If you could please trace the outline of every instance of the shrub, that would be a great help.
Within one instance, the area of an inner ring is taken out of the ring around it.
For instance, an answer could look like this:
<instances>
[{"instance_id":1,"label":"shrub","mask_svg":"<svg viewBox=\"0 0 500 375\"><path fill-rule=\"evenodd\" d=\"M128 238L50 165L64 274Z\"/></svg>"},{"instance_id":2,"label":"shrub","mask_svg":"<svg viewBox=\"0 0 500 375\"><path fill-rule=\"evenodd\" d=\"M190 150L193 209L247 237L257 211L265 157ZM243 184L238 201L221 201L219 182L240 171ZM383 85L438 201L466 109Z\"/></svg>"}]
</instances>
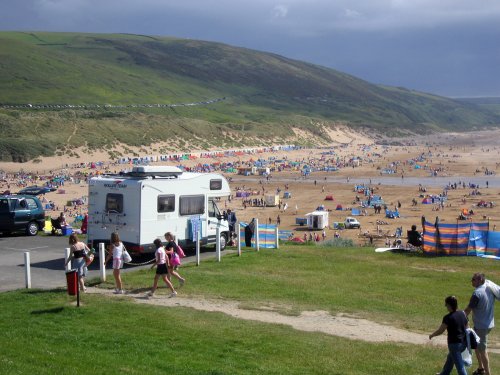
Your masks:
<instances>
[{"instance_id":1,"label":"shrub","mask_svg":"<svg viewBox=\"0 0 500 375\"><path fill-rule=\"evenodd\" d=\"M318 246L331 247L344 247L342 248L349 247L355 247L355 245L352 239L340 238L332 238L324 241L316 242L317 247Z\"/></svg>"}]
</instances>

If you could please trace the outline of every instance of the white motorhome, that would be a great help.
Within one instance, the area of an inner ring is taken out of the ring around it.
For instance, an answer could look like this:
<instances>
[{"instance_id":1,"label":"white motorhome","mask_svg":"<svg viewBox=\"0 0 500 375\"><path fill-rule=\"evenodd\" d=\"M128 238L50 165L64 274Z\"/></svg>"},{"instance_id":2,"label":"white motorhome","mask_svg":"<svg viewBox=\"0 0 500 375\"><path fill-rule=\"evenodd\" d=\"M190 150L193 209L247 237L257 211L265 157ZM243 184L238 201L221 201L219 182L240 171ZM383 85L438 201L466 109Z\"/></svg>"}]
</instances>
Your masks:
<instances>
[{"instance_id":1,"label":"white motorhome","mask_svg":"<svg viewBox=\"0 0 500 375\"><path fill-rule=\"evenodd\" d=\"M99 242L109 243L111 232L118 232L122 241L129 251L136 254L155 251L153 241L157 238L164 240L164 233L172 232L181 246L195 247L193 234L197 225L201 228L200 244L205 245L216 244L216 228L220 228L220 236L221 250L225 247L230 234L227 218L223 217L216 203L222 197L228 197L231 193L228 182L222 175L214 173L194 173L184 172L177 167L165 166L140 166L119 175L105 175L91 178L89 185L89 196L88 243L96 248Z\"/></svg>"}]
</instances>

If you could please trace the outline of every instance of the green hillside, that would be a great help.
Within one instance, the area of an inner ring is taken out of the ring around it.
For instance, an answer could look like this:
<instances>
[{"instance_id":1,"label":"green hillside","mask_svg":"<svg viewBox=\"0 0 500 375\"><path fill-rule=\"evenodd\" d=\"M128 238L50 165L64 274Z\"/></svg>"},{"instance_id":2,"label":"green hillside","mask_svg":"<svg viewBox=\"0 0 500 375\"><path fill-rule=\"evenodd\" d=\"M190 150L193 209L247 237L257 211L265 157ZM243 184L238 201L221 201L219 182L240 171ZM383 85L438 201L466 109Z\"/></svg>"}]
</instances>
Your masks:
<instances>
[{"instance_id":1,"label":"green hillside","mask_svg":"<svg viewBox=\"0 0 500 375\"><path fill-rule=\"evenodd\" d=\"M459 101L398 88L375 85L331 69L290 59L281 56L216 43L172 38L117 34L87 34L28 32L0 32L0 125L3 135L0 141L0 159L22 161L41 155L49 155L83 143L90 148L99 148L120 142L132 145L147 145L172 138L186 140L182 148L227 145L245 145L289 139L292 125L324 140L328 140L324 129L339 123L394 134L407 130L422 132L447 129L464 130L500 125L500 114L471 102ZM172 104L198 103L220 98L226 99L212 104L161 108L110 108L103 105ZM58 108L26 109L5 107L18 104L45 105L100 105L99 109Z\"/></svg>"}]
</instances>

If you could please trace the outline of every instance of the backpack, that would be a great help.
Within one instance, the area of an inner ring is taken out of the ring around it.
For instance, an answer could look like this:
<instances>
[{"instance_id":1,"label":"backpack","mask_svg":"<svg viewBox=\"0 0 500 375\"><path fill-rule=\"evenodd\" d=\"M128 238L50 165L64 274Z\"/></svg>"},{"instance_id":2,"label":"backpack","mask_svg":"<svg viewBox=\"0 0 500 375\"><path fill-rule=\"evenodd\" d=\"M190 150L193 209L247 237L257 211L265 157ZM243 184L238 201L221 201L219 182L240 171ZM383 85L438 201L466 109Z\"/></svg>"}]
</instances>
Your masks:
<instances>
[{"instance_id":1,"label":"backpack","mask_svg":"<svg viewBox=\"0 0 500 375\"><path fill-rule=\"evenodd\" d=\"M176 248L175 251L179 256L180 258L184 258L185 256L185 254L183 250L180 245L176 244Z\"/></svg>"}]
</instances>

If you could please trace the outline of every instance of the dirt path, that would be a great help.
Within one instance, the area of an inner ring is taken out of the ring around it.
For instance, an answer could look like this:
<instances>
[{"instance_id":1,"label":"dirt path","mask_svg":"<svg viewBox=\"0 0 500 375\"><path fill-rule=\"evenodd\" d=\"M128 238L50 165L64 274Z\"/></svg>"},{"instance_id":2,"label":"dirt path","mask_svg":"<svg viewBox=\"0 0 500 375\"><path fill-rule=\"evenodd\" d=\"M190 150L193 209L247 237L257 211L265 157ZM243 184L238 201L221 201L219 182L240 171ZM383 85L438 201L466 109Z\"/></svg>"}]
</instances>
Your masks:
<instances>
[{"instance_id":1,"label":"dirt path","mask_svg":"<svg viewBox=\"0 0 500 375\"><path fill-rule=\"evenodd\" d=\"M147 297L142 293L129 293L125 296L139 303L170 307L187 307L201 311L220 312L235 318L275 324L282 324L290 326L298 330L310 332L319 332L345 338L370 342L396 342L421 345L446 346L446 336L442 336L429 341L428 335L416 333L366 320L352 317L343 314L331 315L325 311L304 311L298 316L283 315L275 311L268 311L268 308L251 310L239 308L239 302L223 300L209 300L201 298L194 298L179 296L172 298L161 294L152 298ZM110 289L88 288L87 293L103 294L123 299L124 295L114 295Z\"/></svg>"}]
</instances>

